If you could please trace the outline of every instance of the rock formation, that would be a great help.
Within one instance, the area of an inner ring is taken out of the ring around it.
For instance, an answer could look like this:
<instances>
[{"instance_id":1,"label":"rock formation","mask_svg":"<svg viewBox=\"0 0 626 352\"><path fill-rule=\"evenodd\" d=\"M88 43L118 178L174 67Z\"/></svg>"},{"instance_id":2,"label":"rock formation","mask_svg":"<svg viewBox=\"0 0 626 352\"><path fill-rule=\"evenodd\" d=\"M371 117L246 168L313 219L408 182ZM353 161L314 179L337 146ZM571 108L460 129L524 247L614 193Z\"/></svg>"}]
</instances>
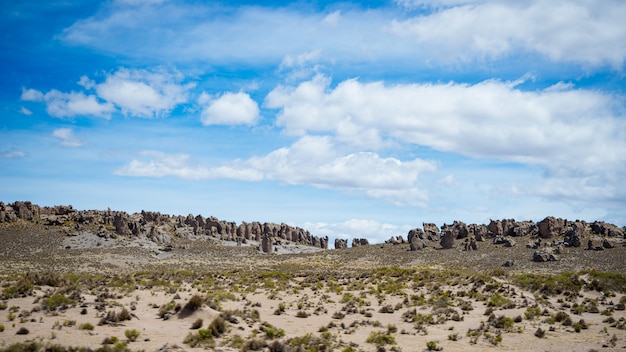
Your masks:
<instances>
[{"instance_id":1,"label":"rock formation","mask_svg":"<svg viewBox=\"0 0 626 352\"><path fill-rule=\"evenodd\" d=\"M356 247L360 246L369 245L369 241L367 239L363 238L354 238L352 241L352 247Z\"/></svg>"},{"instance_id":2,"label":"rock formation","mask_svg":"<svg viewBox=\"0 0 626 352\"><path fill-rule=\"evenodd\" d=\"M76 210L71 206L40 207L29 202L15 202L11 204L0 203L0 222L14 222L19 220L39 222L48 226L60 226L67 227L82 228L104 238L112 238L118 236L139 236L148 238L157 243L169 243L173 236L188 238L198 238L207 236L220 240L233 241L243 243L251 240L261 242L266 236L272 244L278 241L289 241L299 244L328 249L328 237L320 237L314 236L304 229L285 224L263 223L256 222L250 223L244 222L238 225L234 222L223 221L213 217L205 218L201 215L173 216L163 214L156 212L142 211L141 213L129 214L125 212L106 210Z\"/></svg>"},{"instance_id":3,"label":"rock formation","mask_svg":"<svg viewBox=\"0 0 626 352\"><path fill-rule=\"evenodd\" d=\"M454 244L455 238L456 237L452 231L446 231L446 232L442 234L441 238L440 243L443 249L449 249L453 248Z\"/></svg>"},{"instance_id":4,"label":"rock formation","mask_svg":"<svg viewBox=\"0 0 626 352\"><path fill-rule=\"evenodd\" d=\"M337 249L347 248L348 242L348 240L346 239L342 239L336 238L334 242L334 248Z\"/></svg>"}]
</instances>

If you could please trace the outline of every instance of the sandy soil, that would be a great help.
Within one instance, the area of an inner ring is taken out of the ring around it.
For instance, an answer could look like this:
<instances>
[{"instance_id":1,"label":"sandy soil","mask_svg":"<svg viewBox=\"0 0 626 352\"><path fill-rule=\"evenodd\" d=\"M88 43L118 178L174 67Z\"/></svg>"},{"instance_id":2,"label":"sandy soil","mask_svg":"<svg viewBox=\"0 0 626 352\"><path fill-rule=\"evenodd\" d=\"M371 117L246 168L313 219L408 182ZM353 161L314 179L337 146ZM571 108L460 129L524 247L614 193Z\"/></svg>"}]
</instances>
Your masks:
<instances>
[{"instance_id":1,"label":"sandy soil","mask_svg":"<svg viewBox=\"0 0 626 352\"><path fill-rule=\"evenodd\" d=\"M189 350L239 351L243 350L286 351L422 351L426 350L461 351L503 350L508 351L609 351L626 349L626 275L626 251L623 246L600 252L578 248L566 249L559 262L535 263L530 259L533 250L522 247L508 248L481 242L477 251L465 252L459 249L410 252L407 245L376 245L332 251L320 251L301 246L281 246L275 255L260 254L255 243L239 246L207 239L178 240L168 248L142 239L103 239L90 235L67 236L61 231L24 225L20 227L0 226L0 326L0 350L11 350L14 343L36 342L40 348L53 345L97 349L144 351ZM196 296L201 298L201 305L193 311L183 309ZM107 316L120 316L125 310L131 320L105 321ZM223 323L223 331L212 333L211 322ZM125 332L135 330L140 334L134 341L128 338ZM512 268L501 267L505 260L515 260ZM191 328L201 318L201 327Z\"/></svg>"}]
</instances>

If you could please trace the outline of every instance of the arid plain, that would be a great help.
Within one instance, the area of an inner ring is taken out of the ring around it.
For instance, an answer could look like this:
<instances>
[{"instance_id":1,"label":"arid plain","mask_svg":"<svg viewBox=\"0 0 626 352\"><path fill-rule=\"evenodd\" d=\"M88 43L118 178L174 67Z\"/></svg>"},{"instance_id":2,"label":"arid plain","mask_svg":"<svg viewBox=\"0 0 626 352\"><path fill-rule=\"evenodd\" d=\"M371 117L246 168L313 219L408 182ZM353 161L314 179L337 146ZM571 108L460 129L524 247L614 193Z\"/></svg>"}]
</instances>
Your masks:
<instances>
[{"instance_id":1,"label":"arid plain","mask_svg":"<svg viewBox=\"0 0 626 352\"><path fill-rule=\"evenodd\" d=\"M572 245L559 233L537 245L538 231L514 238L513 243L504 244L489 232L479 238L473 232L449 245L425 238L419 249L406 240L407 235L382 243L330 250L288 239L272 238L270 254L262 251L263 243L255 239L225 240L218 231L182 235L181 227L161 225L163 243L144 233L119 234L119 228L96 216L87 222L78 211L56 211L40 209L29 215L22 214L0 224L0 351L96 351L175 351L190 350L243 351L490 351L609 351L626 349L626 249L618 227L603 236L586 223L578 246ZM537 258L537 251L554 255L546 261ZM471 238L475 248L467 248Z\"/></svg>"}]
</instances>

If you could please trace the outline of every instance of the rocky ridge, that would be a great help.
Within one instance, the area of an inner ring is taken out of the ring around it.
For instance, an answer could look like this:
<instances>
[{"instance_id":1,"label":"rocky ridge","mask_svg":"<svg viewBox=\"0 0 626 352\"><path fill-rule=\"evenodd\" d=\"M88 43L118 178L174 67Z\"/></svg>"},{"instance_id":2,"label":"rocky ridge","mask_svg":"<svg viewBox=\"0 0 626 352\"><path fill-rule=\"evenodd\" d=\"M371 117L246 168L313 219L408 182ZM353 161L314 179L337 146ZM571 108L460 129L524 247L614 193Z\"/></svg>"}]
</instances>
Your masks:
<instances>
[{"instance_id":1,"label":"rocky ridge","mask_svg":"<svg viewBox=\"0 0 626 352\"><path fill-rule=\"evenodd\" d=\"M249 223L245 222L239 223L220 220L214 217L206 218L200 215L176 216L147 211L131 214L122 211L102 210L76 210L71 205L67 206L42 207L27 201L17 201L10 204L0 203L0 223L9 223L21 220L34 222L44 226L63 228L67 235L92 234L102 238L131 237L146 238L157 244L167 244L171 242L173 237L192 239L207 237L219 240L235 242L240 245L249 241L259 242L261 251L268 253L272 252L275 245L280 245L289 242L324 249L328 248L328 237L311 236L310 232L301 228L283 224L253 222Z\"/></svg>"}]
</instances>

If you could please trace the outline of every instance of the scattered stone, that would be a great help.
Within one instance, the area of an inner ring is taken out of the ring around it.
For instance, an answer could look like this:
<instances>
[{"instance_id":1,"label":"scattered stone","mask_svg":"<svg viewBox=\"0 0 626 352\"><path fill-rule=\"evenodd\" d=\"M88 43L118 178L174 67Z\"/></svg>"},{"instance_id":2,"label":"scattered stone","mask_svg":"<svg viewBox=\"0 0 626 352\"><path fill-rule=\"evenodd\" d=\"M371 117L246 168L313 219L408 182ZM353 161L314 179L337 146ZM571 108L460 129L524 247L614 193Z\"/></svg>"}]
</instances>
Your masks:
<instances>
[{"instance_id":1,"label":"scattered stone","mask_svg":"<svg viewBox=\"0 0 626 352\"><path fill-rule=\"evenodd\" d=\"M556 255L545 250L541 250L539 251L535 251L533 255L533 261L536 262L541 262L558 261L559 259Z\"/></svg>"},{"instance_id":2,"label":"scattered stone","mask_svg":"<svg viewBox=\"0 0 626 352\"><path fill-rule=\"evenodd\" d=\"M510 267L514 266L514 261L512 260L508 260L504 262L502 266L506 267Z\"/></svg>"}]
</instances>

